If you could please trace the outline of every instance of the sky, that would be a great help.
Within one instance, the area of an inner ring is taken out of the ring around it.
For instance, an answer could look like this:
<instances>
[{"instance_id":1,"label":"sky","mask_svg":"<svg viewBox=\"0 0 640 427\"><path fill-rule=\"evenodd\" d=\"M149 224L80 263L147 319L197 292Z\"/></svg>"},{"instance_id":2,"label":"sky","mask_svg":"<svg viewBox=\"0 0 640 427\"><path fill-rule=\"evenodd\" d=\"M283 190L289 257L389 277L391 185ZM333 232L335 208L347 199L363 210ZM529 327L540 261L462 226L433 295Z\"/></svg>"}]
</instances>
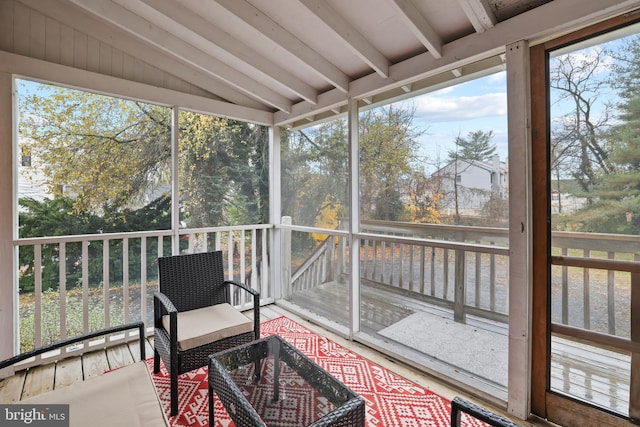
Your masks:
<instances>
[{"instance_id":1,"label":"sky","mask_svg":"<svg viewBox=\"0 0 640 427\"><path fill-rule=\"evenodd\" d=\"M466 138L470 132L481 130L485 132L493 131L493 141L501 160L506 160L508 154L507 143L507 106L506 73L501 72L416 97L406 102L412 103L416 108L414 123L417 127L426 132L420 138L421 150L428 158L427 163L436 163L438 158L443 162L448 156L448 152L454 148L454 139L459 136Z\"/></svg>"}]
</instances>

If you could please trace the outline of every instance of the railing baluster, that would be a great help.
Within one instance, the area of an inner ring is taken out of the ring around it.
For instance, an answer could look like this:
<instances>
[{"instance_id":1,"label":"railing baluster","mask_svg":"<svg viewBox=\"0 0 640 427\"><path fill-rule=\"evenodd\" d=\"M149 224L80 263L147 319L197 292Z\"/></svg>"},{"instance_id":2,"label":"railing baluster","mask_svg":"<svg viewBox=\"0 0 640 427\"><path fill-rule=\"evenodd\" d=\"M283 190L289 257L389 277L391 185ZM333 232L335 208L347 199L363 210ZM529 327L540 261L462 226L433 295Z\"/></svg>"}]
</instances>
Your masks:
<instances>
[{"instance_id":1,"label":"railing baluster","mask_svg":"<svg viewBox=\"0 0 640 427\"><path fill-rule=\"evenodd\" d=\"M260 283L261 295L265 298L271 297L272 293L268 292L269 288L269 279L270 275L268 263L267 251L268 231L264 228L261 233L262 241L262 253L261 262L262 267L260 271L261 274L260 279Z\"/></svg>"},{"instance_id":2,"label":"railing baluster","mask_svg":"<svg viewBox=\"0 0 640 427\"><path fill-rule=\"evenodd\" d=\"M412 292L414 289L414 245L410 245L409 248L409 288Z\"/></svg>"},{"instance_id":3,"label":"railing baluster","mask_svg":"<svg viewBox=\"0 0 640 427\"><path fill-rule=\"evenodd\" d=\"M81 241L82 277L82 295L83 317L83 329L85 334L89 332L89 288L88 265L89 261L88 252L89 242L86 240Z\"/></svg>"},{"instance_id":4,"label":"railing baluster","mask_svg":"<svg viewBox=\"0 0 640 427\"><path fill-rule=\"evenodd\" d=\"M590 307L590 268L583 268L583 293L584 305L583 314L584 318L583 323L584 321L583 327L586 329L590 329L590 316L591 312ZM586 259L590 257L590 250L586 249L583 251L583 255Z\"/></svg>"},{"instance_id":5,"label":"railing baluster","mask_svg":"<svg viewBox=\"0 0 640 427\"><path fill-rule=\"evenodd\" d=\"M67 317L66 312L67 295L66 284L66 242L59 242L59 287L60 309L60 340L63 340L67 338L67 332L66 321Z\"/></svg>"},{"instance_id":6,"label":"railing baluster","mask_svg":"<svg viewBox=\"0 0 640 427\"><path fill-rule=\"evenodd\" d=\"M258 275L257 266L257 230L252 228L251 233L251 270L250 287L254 289L259 289L257 282Z\"/></svg>"},{"instance_id":7,"label":"railing baluster","mask_svg":"<svg viewBox=\"0 0 640 427\"><path fill-rule=\"evenodd\" d=\"M233 233L230 229L227 234L227 253L228 253L227 257L228 267L227 265L228 274L228 278L229 280L233 280Z\"/></svg>"},{"instance_id":8,"label":"railing baluster","mask_svg":"<svg viewBox=\"0 0 640 427\"><path fill-rule=\"evenodd\" d=\"M369 240L367 239L363 239L362 243L363 253L363 265L361 270L361 274L363 278L368 278L367 273L369 262Z\"/></svg>"},{"instance_id":9,"label":"railing baluster","mask_svg":"<svg viewBox=\"0 0 640 427\"><path fill-rule=\"evenodd\" d=\"M443 298L444 300L448 300L448 292L449 264L449 249L444 248L446 249L443 249Z\"/></svg>"},{"instance_id":10,"label":"railing baluster","mask_svg":"<svg viewBox=\"0 0 640 427\"><path fill-rule=\"evenodd\" d=\"M35 347L39 347L43 345L42 338L42 245L34 245L34 295L35 306L34 315L34 326L35 328L34 333Z\"/></svg>"},{"instance_id":11,"label":"railing baluster","mask_svg":"<svg viewBox=\"0 0 640 427\"><path fill-rule=\"evenodd\" d=\"M615 336L616 330L616 321L615 316L616 312L615 307L616 307L615 300L615 271L609 270L607 273L607 303L608 325L608 333ZM615 260L615 252L610 251L608 254L608 259Z\"/></svg>"},{"instance_id":12,"label":"railing baluster","mask_svg":"<svg viewBox=\"0 0 640 427\"><path fill-rule=\"evenodd\" d=\"M130 321L129 317L130 313L129 294L129 239L124 237L123 242L123 265L123 297L124 323L128 323Z\"/></svg>"},{"instance_id":13,"label":"railing baluster","mask_svg":"<svg viewBox=\"0 0 640 427\"><path fill-rule=\"evenodd\" d=\"M465 278L466 260L465 251L461 250L455 250L455 256L454 287L454 321L464 323L466 317L464 308L465 302L465 296L466 282Z\"/></svg>"},{"instance_id":14,"label":"railing baluster","mask_svg":"<svg viewBox=\"0 0 640 427\"><path fill-rule=\"evenodd\" d=\"M371 280L375 280L377 268L378 266L378 245L377 241L374 240L372 243L373 262L373 266L372 271L370 278Z\"/></svg>"},{"instance_id":15,"label":"railing baluster","mask_svg":"<svg viewBox=\"0 0 640 427\"><path fill-rule=\"evenodd\" d=\"M489 273L490 275L489 279L490 293L490 311L496 311L496 282L495 278L496 274L496 267L495 254L489 254L490 265L490 269Z\"/></svg>"},{"instance_id":16,"label":"railing baluster","mask_svg":"<svg viewBox=\"0 0 640 427\"><path fill-rule=\"evenodd\" d=\"M568 285L568 267L562 265L561 281L562 291L562 314L562 324L568 325L568 308L569 304ZM567 256L568 252L568 248L562 248L562 255Z\"/></svg>"},{"instance_id":17,"label":"railing baluster","mask_svg":"<svg viewBox=\"0 0 640 427\"><path fill-rule=\"evenodd\" d=\"M148 265L147 258L147 241L146 236L142 236L140 244L140 261L141 275L140 292L140 320L147 323L147 269Z\"/></svg>"},{"instance_id":18,"label":"railing baluster","mask_svg":"<svg viewBox=\"0 0 640 427\"><path fill-rule=\"evenodd\" d=\"M475 254L475 306L480 308L481 304L481 291L482 259L482 254L477 252Z\"/></svg>"},{"instance_id":19,"label":"railing baluster","mask_svg":"<svg viewBox=\"0 0 640 427\"><path fill-rule=\"evenodd\" d=\"M396 243L392 242L390 246L391 255L390 266L390 274L389 283L393 285L396 276L395 271L396 247Z\"/></svg>"},{"instance_id":20,"label":"railing baluster","mask_svg":"<svg viewBox=\"0 0 640 427\"><path fill-rule=\"evenodd\" d=\"M380 281L385 284L384 272L386 271L387 253L387 243L383 240L381 244L380 242Z\"/></svg>"},{"instance_id":21,"label":"railing baluster","mask_svg":"<svg viewBox=\"0 0 640 427\"><path fill-rule=\"evenodd\" d=\"M103 290L104 312L104 327L106 328L110 327L110 269L110 240L104 238L103 243Z\"/></svg>"},{"instance_id":22,"label":"railing baluster","mask_svg":"<svg viewBox=\"0 0 640 427\"><path fill-rule=\"evenodd\" d=\"M435 286L436 281L435 280L435 266L436 248L432 246L431 251L431 259L430 280L430 286L431 290L430 292L430 296L435 297L436 293Z\"/></svg>"},{"instance_id":23,"label":"railing baluster","mask_svg":"<svg viewBox=\"0 0 640 427\"><path fill-rule=\"evenodd\" d=\"M425 286L425 274L426 262L425 264L426 249L423 245L420 248L419 277L420 294L424 294Z\"/></svg>"}]
</instances>

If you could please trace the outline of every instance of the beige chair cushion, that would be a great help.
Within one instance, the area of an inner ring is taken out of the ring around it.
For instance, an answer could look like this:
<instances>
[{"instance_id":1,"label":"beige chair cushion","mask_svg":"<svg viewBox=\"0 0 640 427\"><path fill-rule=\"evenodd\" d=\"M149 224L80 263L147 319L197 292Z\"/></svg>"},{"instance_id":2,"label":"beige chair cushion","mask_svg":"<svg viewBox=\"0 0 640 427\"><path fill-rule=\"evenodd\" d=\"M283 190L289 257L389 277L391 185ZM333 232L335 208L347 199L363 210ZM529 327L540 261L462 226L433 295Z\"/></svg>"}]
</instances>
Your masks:
<instances>
[{"instance_id":1,"label":"beige chair cushion","mask_svg":"<svg viewBox=\"0 0 640 427\"><path fill-rule=\"evenodd\" d=\"M187 350L216 341L236 335L253 331L253 321L229 304L225 303L184 312L179 312L177 316L178 332L177 330L178 348L181 350ZM163 326L168 331L170 330L169 321L169 316L165 315L162 319Z\"/></svg>"},{"instance_id":2,"label":"beige chair cushion","mask_svg":"<svg viewBox=\"0 0 640 427\"><path fill-rule=\"evenodd\" d=\"M99 427L103 426L156 427L169 425L163 411L147 366L145 362L138 362L95 377L75 383L69 386L56 389L16 403L23 404L69 404L69 419L71 427Z\"/></svg>"}]
</instances>

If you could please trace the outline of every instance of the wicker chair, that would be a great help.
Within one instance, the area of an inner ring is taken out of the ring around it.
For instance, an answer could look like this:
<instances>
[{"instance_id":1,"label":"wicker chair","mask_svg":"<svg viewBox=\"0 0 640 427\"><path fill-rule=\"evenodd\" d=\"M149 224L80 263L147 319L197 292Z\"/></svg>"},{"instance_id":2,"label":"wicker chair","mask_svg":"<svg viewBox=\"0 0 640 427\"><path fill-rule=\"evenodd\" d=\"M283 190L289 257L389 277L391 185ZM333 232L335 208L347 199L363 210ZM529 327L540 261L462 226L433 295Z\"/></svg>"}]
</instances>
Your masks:
<instances>
[{"instance_id":1,"label":"wicker chair","mask_svg":"<svg viewBox=\"0 0 640 427\"><path fill-rule=\"evenodd\" d=\"M209 355L260 338L259 292L241 284L224 279L224 269L221 251L163 257L159 257L159 292L154 293L154 373L159 372L161 358L170 375L171 416L178 414L178 375L207 365ZM231 285L253 295L253 321L231 306Z\"/></svg>"},{"instance_id":2,"label":"wicker chair","mask_svg":"<svg viewBox=\"0 0 640 427\"><path fill-rule=\"evenodd\" d=\"M520 427L519 425L485 408L459 397L455 397L451 403L452 412L451 413L451 427L460 427L461 423L461 417L462 413L466 413L472 417L482 421L487 424L494 427Z\"/></svg>"}]
</instances>

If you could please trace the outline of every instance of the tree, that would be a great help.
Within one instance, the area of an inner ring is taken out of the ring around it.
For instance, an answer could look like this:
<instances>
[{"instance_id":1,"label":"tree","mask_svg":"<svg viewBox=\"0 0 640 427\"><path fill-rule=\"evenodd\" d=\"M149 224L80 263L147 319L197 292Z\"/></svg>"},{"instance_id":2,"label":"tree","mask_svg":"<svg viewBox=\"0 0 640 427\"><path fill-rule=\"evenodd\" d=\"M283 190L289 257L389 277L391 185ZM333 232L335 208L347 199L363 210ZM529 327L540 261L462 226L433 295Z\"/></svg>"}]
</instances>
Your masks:
<instances>
[{"instance_id":1,"label":"tree","mask_svg":"<svg viewBox=\"0 0 640 427\"><path fill-rule=\"evenodd\" d=\"M73 207L74 201L66 196L40 201L30 198L21 199L20 204L23 209L19 215L19 238L41 237L55 235L75 235L146 230L160 230L170 228L171 218L169 206L171 202L170 197L165 195L153 201L140 209L112 211L107 210L100 216L90 213L77 213ZM42 279L43 290L58 289L59 277L60 246L56 244L43 244L41 250L43 262ZM82 247L77 243L67 243L65 247L66 287L70 289L81 285L82 273ZM19 256L20 268L20 290L25 291L34 291L34 251L32 246L20 248ZM102 242L91 242L88 247L88 259L89 285L94 286L100 284L103 278ZM117 283L121 281L123 271L122 260L122 242L118 241L110 250L109 283ZM129 277L139 277L141 267L140 254L140 243L136 238L129 241ZM167 240L165 254L170 250ZM155 273L151 271L148 277L153 277Z\"/></svg>"},{"instance_id":2,"label":"tree","mask_svg":"<svg viewBox=\"0 0 640 427\"><path fill-rule=\"evenodd\" d=\"M603 49L594 48L587 52L572 53L556 56L550 60L550 81L551 95L556 111L563 112L552 127L552 170L558 182L566 173L577 182L582 190L582 195L591 201L591 190L602 174L610 173L612 169L608 154L608 150L601 135L610 123L612 104L600 101L610 84L604 73L607 54Z\"/></svg>"},{"instance_id":3,"label":"tree","mask_svg":"<svg viewBox=\"0 0 640 427\"><path fill-rule=\"evenodd\" d=\"M182 218L188 227L194 228L214 226L262 223L268 221L268 144L264 127L222 118L197 113L181 112L179 123L180 132L179 153L180 174L179 178L182 213Z\"/></svg>"},{"instance_id":4,"label":"tree","mask_svg":"<svg viewBox=\"0 0 640 427\"><path fill-rule=\"evenodd\" d=\"M607 160L609 164L608 173L601 176L597 184L593 187L592 192L595 201L593 205L579 213L573 221L581 223L581 231L591 231L624 234L640 234L640 136L638 132L640 125L640 38L635 36L627 39L622 48L611 53L615 59L611 81L614 88L618 90L620 101L617 106L618 115L615 122L602 137L608 147Z\"/></svg>"},{"instance_id":5,"label":"tree","mask_svg":"<svg viewBox=\"0 0 640 427\"><path fill-rule=\"evenodd\" d=\"M456 149L449 152L449 158L452 160L460 159L482 161L489 161L494 155L497 149L496 145L491 143L494 135L492 130L488 131L477 130L468 133L467 138L463 138L458 136L454 142Z\"/></svg>"},{"instance_id":6,"label":"tree","mask_svg":"<svg viewBox=\"0 0 640 427\"><path fill-rule=\"evenodd\" d=\"M42 172L50 194L56 197L71 195L75 213L92 213L97 215L139 208L160 195L170 192L171 172L171 112L169 108L53 86L29 84L38 90L20 90L20 145L30 148L37 163L32 173ZM268 150L266 127L184 111L180 113L179 177L183 220L192 227L266 222L268 218ZM165 208L169 214L172 208L169 203ZM140 225L144 231L151 225ZM71 192L63 192L63 188L71 188Z\"/></svg>"},{"instance_id":7,"label":"tree","mask_svg":"<svg viewBox=\"0 0 640 427\"><path fill-rule=\"evenodd\" d=\"M412 164L419 164L423 161L417 156L418 138L427 131L417 129L413 124L415 107L404 109L390 105L384 108L369 110L361 114L360 121L360 192L362 217L369 219L394 220L402 218L404 214L404 203L402 199L406 192L405 184L413 171Z\"/></svg>"},{"instance_id":8,"label":"tree","mask_svg":"<svg viewBox=\"0 0 640 427\"><path fill-rule=\"evenodd\" d=\"M92 212L98 214L106 207L113 209L135 208L146 204L144 197L169 180L171 151L171 114L168 108L101 95L88 92L41 84L35 85L37 89L32 92L26 90L26 84L23 80L20 92L20 144L30 149L37 163L35 169L44 173L44 182L50 193L57 197L62 196L64 188L71 188L74 195L73 208L77 213Z\"/></svg>"},{"instance_id":9,"label":"tree","mask_svg":"<svg viewBox=\"0 0 640 427\"><path fill-rule=\"evenodd\" d=\"M428 177L424 168L416 168L411 174L407 183L407 202L406 209L409 221L420 223L426 223L437 224L441 222L441 214L439 210L439 206L442 195L437 187L438 181Z\"/></svg>"}]
</instances>

